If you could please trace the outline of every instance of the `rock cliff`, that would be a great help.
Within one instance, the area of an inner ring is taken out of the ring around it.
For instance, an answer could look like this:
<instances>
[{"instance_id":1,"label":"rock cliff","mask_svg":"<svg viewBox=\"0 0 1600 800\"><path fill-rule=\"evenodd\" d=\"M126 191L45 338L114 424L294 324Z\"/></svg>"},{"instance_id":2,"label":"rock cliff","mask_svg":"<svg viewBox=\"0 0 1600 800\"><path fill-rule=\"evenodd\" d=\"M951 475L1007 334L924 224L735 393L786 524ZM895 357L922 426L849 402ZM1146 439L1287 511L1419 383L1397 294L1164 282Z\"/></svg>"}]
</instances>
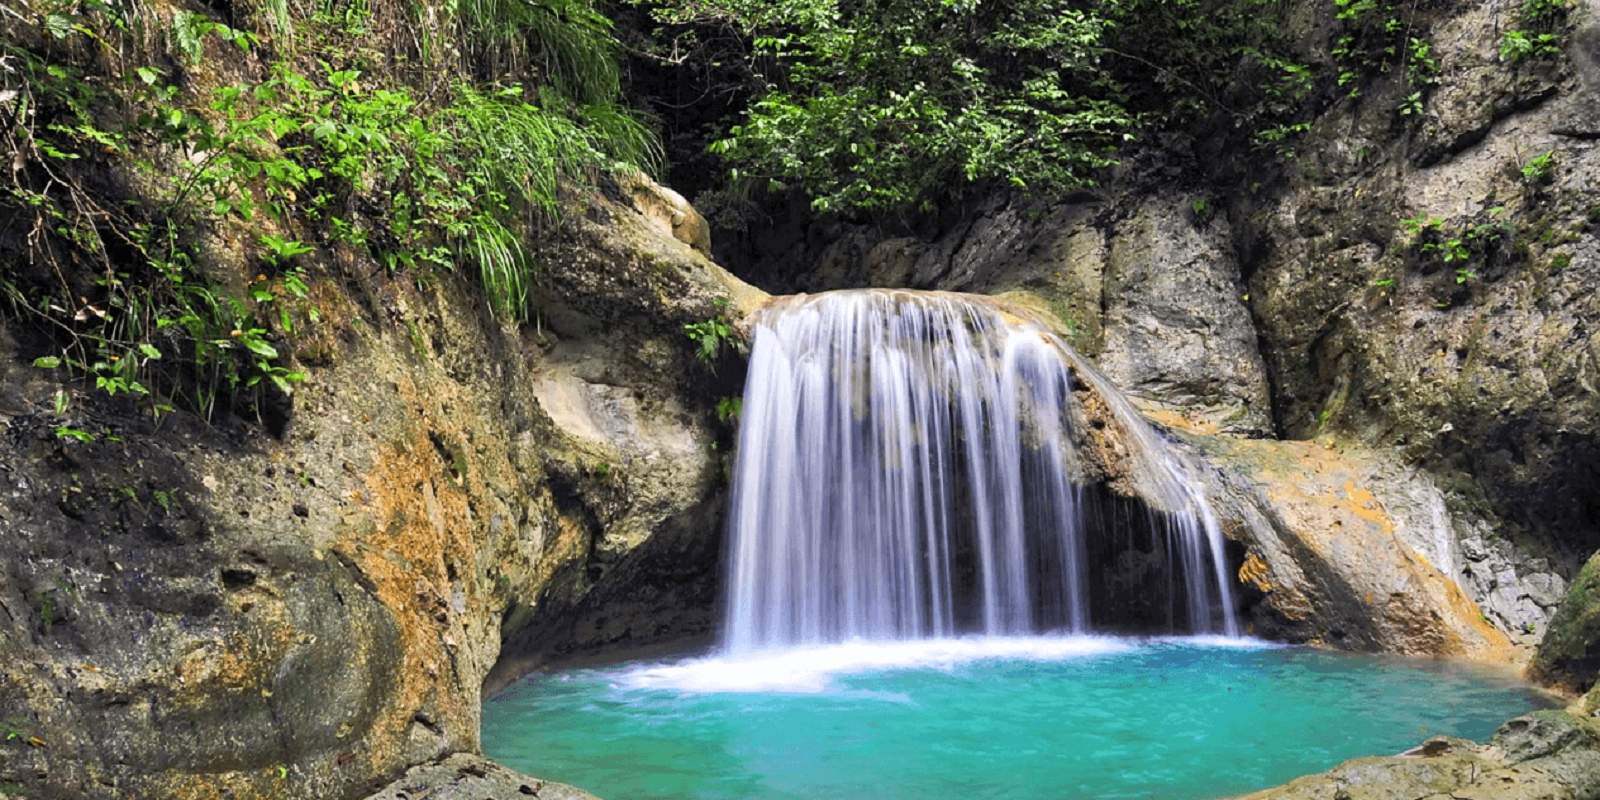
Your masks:
<instances>
[{"instance_id":1,"label":"rock cliff","mask_svg":"<svg viewBox=\"0 0 1600 800\"><path fill-rule=\"evenodd\" d=\"M732 366L713 374L682 326L737 309L757 295L680 241L656 208L633 200L654 190L646 180L580 193L544 252L544 322L522 327L499 325L466 283L451 280L433 291L379 276L356 286L323 285L324 319L340 331L339 345L296 391L280 437L249 424L207 425L180 411L159 416L53 380L20 360L5 338L0 476L0 718L13 735L0 745L0 785L29 797L355 797L370 793L411 767L478 748L479 701L489 676L513 676L551 657L705 639L710 634L722 505L715 383L739 380ZM63 414L55 411L60 390L71 397Z\"/></svg>"}]
</instances>

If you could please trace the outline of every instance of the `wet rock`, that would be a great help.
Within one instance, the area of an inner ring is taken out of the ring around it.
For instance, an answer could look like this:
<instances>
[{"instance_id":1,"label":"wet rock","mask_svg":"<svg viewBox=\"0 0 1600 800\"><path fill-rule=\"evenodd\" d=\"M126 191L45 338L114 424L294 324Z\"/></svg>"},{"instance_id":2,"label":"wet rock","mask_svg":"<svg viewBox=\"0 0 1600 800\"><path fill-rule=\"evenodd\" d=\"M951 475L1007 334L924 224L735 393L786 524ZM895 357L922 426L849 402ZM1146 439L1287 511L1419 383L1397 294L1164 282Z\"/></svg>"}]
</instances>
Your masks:
<instances>
[{"instance_id":1,"label":"wet rock","mask_svg":"<svg viewBox=\"0 0 1600 800\"><path fill-rule=\"evenodd\" d=\"M1248 435L1265 435L1272 430L1266 371L1257 349L1229 224L1209 196L1167 192L1116 199L1085 198L1049 203L999 193L980 202L934 239L891 234L872 226L816 222L824 243L811 248L810 268L783 287L805 291L873 287L904 287L992 294L1045 309L1072 346L1093 358L1129 394L1141 400L1149 411L1182 417L1188 425Z\"/></svg>"},{"instance_id":2,"label":"wet rock","mask_svg":"<svg viewBox=\"0 0 1600 800\"><path fill-rule=\"evenodd\" d=\"M1466 656L1500 660L1512 659L1509 639L1485 620L1478 606L1450 576L1455 561L1453 524L1438 490L1423 473L1394 468L1385 454L1315 443L1248 440L1191 434L1183 437L1216 466L1205 475L1226 534L1244 548L1238 573L1254 634L1264 637L1355 650Z\"/></svg>"},{"instance_id":3,"label":"wet rock","mask_svg":"<svg viewBox=\"0 0 1600 800\"><path fill-rule=\"evenodd\" d=\"M1593 749L1600 745L1600 735L1591 726L1563 711L1547 710L1523 715L1507 722L1498 729L1490 743L1497 751L1497 756L1507 764L1517 764L1558 754L1569 749L1584 748Z\"/></svg>"}]
</instances>

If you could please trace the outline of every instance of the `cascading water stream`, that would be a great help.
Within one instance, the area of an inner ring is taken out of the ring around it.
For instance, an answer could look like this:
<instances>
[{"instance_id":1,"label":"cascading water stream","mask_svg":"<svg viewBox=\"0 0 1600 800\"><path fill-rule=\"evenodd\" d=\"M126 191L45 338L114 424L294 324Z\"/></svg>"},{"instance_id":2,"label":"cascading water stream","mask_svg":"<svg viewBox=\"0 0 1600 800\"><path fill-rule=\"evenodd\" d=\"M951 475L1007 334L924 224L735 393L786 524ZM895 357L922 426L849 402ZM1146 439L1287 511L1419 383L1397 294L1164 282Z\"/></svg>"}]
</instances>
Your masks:
<instances>
[{"instance_id":1,"label":"cascading water stream","mask_svg":"<svg viewBox=\"0 0 1600 800\"><path fill-rule=\"evenodd\" d=\"M766 310L755 325L730 513L730 570L726 644L731 651L848 640L942 637L960 634L1012 635L1048 631L1084 632L1119 613L1096 606L1117 595L1158 606L1167 631L1238 634L1218 525L1186 466L1098 373L1056 337L1036 325L1017 323L978 297L897 291L851 291L799 297ZM1145 510L1135 514L1088 480L1084 447L1092 427L1115 428ZM1108 537L1131 536L1123 527L1141 530L1150 543L1143 559L1107 547ZM1163 574L1136 592L1117 585L1153 568ZM1077 398L1086 389L1106 407L1094 418Z\"/></svg>"}]
</instances>

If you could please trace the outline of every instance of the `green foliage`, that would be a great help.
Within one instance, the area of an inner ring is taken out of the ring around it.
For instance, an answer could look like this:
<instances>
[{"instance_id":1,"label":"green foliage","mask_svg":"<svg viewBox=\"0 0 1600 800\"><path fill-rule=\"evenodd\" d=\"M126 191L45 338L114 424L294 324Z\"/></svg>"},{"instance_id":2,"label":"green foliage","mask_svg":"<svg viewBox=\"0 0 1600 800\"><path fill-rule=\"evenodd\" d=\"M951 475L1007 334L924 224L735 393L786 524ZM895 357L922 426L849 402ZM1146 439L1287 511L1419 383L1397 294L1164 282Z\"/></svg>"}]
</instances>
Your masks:
<instances>
[{"instance_id":1,"label":"green foliage","mask_svg":"<svg viewBox=\"0 0 1600 800\"><path fill-rule=\"evenodd\" d=\"M509 87L489 94L466 86L458 87L457 102L445 112L445 127L455 134L452 156L464 174L467 194L431 202L429 193L419 198L421 206L468 211L445 229L448 236L478 263L483 284L497 310L509 316L522 317L527 312L526 295L531 284L532 264L511 224L529 211L555 214L559 181L573 177L573 167L589 164L603 165L656 164L661 156L653 137L639 120L605 104L577 108L577 119L547 111L523 101L519 87Z\"/></svg>"},{"instance_id":2,"label":"green foliage","mask_svg":"<svg viewBox=\"0 0 1600 800\"><path fill-rule=\"evenodd\" d=\"M93 434L89 432L63 425L63 426L54 426L53 433L58 439L68 439L80 442L87 442L94 441L97 437Z\"/></svg>"},{"instance_id":3,"label":"green foliage","mask_svg":"<svg viewBox=\"0 0 1600 800\"><path fill-rule=\"evenodd\" d=\"M738 418L742 413L742 398L738 396L728 396L719 398L716 405L716 415L719 421L725 422Z\"/></svg>"},{"instance_id":4,"label":"green foliage","mask_svg":"<svg viewBox=\"0 0 1600 800\"><path fill-rule=\"evenodd\" d=\"M1518 29L1508 29L1504 34L1499 50L1500 59L1513 63L1535 58L1559 54L1561 50L1558 35L1551 33L1541 33Z\"/></svg>"},{"instance_id":5,"label":"green foliage","mask_svg":"<svg viewBox=\"0 0 1600 800\"><path fill-rule=\"evenodd\" d=\"M698 345L697 356L704 363L714 366L725 345L739 346L733 334L732 326L720 315L700 322L685 324L684 329L687 336Z\"/></svg>"},{"instance_id":6,"label":"green foliage","mask_svg":"<svg viewBox=\"0 0 1600 800\"><path fill-rule=\"evenodd\" d=\"M1334 0L1340 25L1340 33L1331 51L1338 73L1336 83L1353 98L1360 97L1365 83L1378 76L1399 71L1405 81L1406 93L1397 110L1404 115L1416 115L1422 113L1428 88L1437 82L1438 64L1417 16L1415 3L1404 5L1386 0Z\"/></svg>"},{"instance_id":7,"label":"green foliage","mask_svg":"<svg viewBox=\"0 0 1600 800\"><path fill-rule=\"evenodd\" d=\"M1508 28L1503 34L1499 52L1500 59L1513 64L1528 60L1542 59L1560 55L1562 39L1558 32L1566 19L1569 0L1524 0L1516 16L1517 27Z\"/></svg>"},{"instance_id":8,"label":"green foliage","mask_svg":"<svg viewBox=\"0 0 1600 800\"><path fill-rule=\"evenodd\" d=\"M1534 157L1522 165L1520 169L1520 174L1524 183L1533 184L1544 182L1550 178L1556 165L1555 154L1553 150Z\"/></svg>"},{"instance_id":9,"label":"green foliage","mask_svg":"<svg viewBox=\"0 0 1600 800\"><path fill-rule=\"evenodd\" d=\"M295 256L312 252L315 249L298 241L289 240L270 234L264 234L259 237L259 241L267 249L266 258L274 264L285 264L293 260Z\"/></svg>"},{"instance_id":10,"label":"green foliage","mask_svg":"<svg viewBox=\"0 0 1600 800\"><path fill-rule=\"evenodd\" d=\"M612 34L612 23L585 0L551 0L535 3L518 0L461 0L457 13L476 50L478 68L491 76L530 73L557 93L582 105L614 103L620 92L620 75L617 59L617 46Z\"/></svg>"},{"instance_id":11,"label":"green foliage","mask_svg":"<svg viewBox=\"0 0 1600 800\"><path fill-rule=\"evenodd\" d=\"M1425 261L1437 259L1439 263L1450 268L1456 284L1464 284L1478 276L1471 264L1487 260L1498 245L1514 237L1517 231L1516 225L1510 220L1502 218L1504 207L1494 207L1456 224L1448 224L1441 219L1420 217L1400 220L1400 224L1406 234L1408 247ZM1378 282L1373 285L1388 285Z\"/></svg>"},{"instance_id":12,"label":"green foliage","mask_svg":"<svg viewBox=\"0 0 1600 800\"><path fill-rule=\"evenodd\" d=\"M260 406L268 387L287 395L304 375L291 362L298 333L319 319L310 276L331 269L330 249L370 256L426 285L434 272L474 263L493 308L505 317L524 318L533 265L524 239L539 220L554 216L560 182L588 180L596 169L656 167L660 148L644 121L616 105L618 78L609 23L582 0L553 5L501 3L497 27L486 17L458 16L479 55L499 46L530 83L460 80L423 99L348 62L359 56L310 38L305 49L284 47L297 27L287 0L269 0L257 8L272 31L241 31L197 13L180 12L158 26L140 3L86 0L75 6L55 4L35 23L0 18L7 35L0 43L0 97L8 98L0 145L13 154L15 167L0 182L0 206L28 230L26 268L0 281L0 301L55 335L60 351L37 360L39 367L66 369L109 394L151 397L158 411L177 401L207 413ZM251 229L263 269L243 286L201 268L200 233L228 218ZM198 67L205 59L260 52L258 36L274 40L281 57L262 78L205 92L169 73L170 64ZM339 22L343 35L359 32L371 14L365 2L334 3L329 0L304 23L316 32ZM82 176L105 170L108 160L130 174L141 195L121 196ZM483 55L473 71L505 79Z\"/></svg>"},{"instance_id":13,"label":"green foliage","mask_svg":"<svg viewBox=\"0 0 1600 800\"><path fill-rule=\"evenodd\" d=\"M211 20L204 15L190 12L180 12L174 16L172 30L173 44L180 52L187 67L197 65L204 55L204 42L206 37L213 34L225 41L236 45L241 51L248 52L255 37L247 32L236 30L228 26Z\"/></svg>"},{"instance_id":14,"label":"green foliage","mask_svg":"<svg viewBox=\"0 0 1600 800\"><path fill-rule=\"evenodd\" d=\"M1309 128L1305 121L1305 102L1313 96L1317 80L1311 67L1296 60L1287 37L1286 5L1274 0L1124 0L1099 6L1111 22L1104 55L1117 97L1140 118L1140 130L1157 125L1177 130L1220 117L1264 143L1278 143Z\"/></svg>"},{"instance_id":15,"label":"green foliage","mask_svg":"<svg viewBox=\"0 0 1600 800\"><path fill-rule=\"evenodd\" d=\"M1284 4L1270 0L1126 0L1089 4L1058 0L1001 0L997 2L894 0L800 3L771 0L661 0L651 8L657 20L674 27L673 48L651 53L660 63L675 64L685 57L678 48L717 45L707 70L719 70L719 91L731 83L752 95L748 105L708 147L729 167L730 187L712 199L713 205L742 209L753 192L800 192L820 211L905 212L981 187L1011 187L1032 195L1057 194L1091 184L1120 151L1154 127L1182 128L1201 121L1275 144L1305 130L1316 79L1311 69L1288 54ZM743 35L744 52L729 43L731 30Z\"/></svg>"},{"instance_id":16,"label":"green foliage","mask_svg":"<svg viewBox=\"0 0 1600 800\"><path fill-rule=\"evenodd\" d=\"M793 182L808 192L817 211L857 208L889 209L926 204L931 192L950 185L991 182L1044 191L1068 189L1090 182L1093 169L1110 164L1108 150L1130 130L1135 119L1114 99L1098 62L1108 21L1062 0L1014 0L993 4L958 2L931 4L908 0L790 4L757 0L732 0L713 6L698 6L699 13L732 20L752 36L769 88L752 103L746 119L711 147L728 161L736 183L782 191Z\"/></svg>"}]
</instances>

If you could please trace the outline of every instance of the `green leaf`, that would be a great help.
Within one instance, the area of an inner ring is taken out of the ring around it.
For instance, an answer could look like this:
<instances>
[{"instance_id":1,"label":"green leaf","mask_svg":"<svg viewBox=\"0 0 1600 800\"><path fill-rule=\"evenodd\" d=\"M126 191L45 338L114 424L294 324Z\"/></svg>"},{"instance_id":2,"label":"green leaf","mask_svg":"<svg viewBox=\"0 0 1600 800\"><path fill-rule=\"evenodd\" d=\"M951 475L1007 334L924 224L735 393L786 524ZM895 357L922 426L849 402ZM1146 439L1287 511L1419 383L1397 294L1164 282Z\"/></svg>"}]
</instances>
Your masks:
<instances>
[{"instance_id":1,"label":"green leaf","mask_svg":"<svg viewBox=\"0 0 1600 800\"><path fill-rule=\"evenodd\" d=\"M46 369L53 369L59 367L61 363L60 357L48 356L34 359L33 366Z\"/></svg>"},{"instance_id":2,"label":"green leaf","mask_svg":"<svg viewBox=\"0 0 1600 800\"><path fill-rule=\"evenodd\" d=\"M59 40L64 39L73 32L74 26L72 19L62 15L50 14L45 17L45 26L50 35Z\"/></svg>"},{"instance_id":3,"label":"green leaf","mask_svg":"<svg viewBox=\"0 0 1600 800\"><path fill-rule=\"evenodd\" d=\"M160 350L154 346L148 343L140 343L138 346L139 351L147 358L154 360L159 360L162 356Z\"/></svg>"},{"instance_id":4,"label":"green leaf","mask_svg":"<svg viewBox=\"0 0 1600 800\"><path fill-rule=\"evenodd\" d=\"M246 337L242 340L246 348L257 355L267 359L275 359L279 357L278 351L269 344L259 338L251 337Z\"/></svg>"}]
</instances>

